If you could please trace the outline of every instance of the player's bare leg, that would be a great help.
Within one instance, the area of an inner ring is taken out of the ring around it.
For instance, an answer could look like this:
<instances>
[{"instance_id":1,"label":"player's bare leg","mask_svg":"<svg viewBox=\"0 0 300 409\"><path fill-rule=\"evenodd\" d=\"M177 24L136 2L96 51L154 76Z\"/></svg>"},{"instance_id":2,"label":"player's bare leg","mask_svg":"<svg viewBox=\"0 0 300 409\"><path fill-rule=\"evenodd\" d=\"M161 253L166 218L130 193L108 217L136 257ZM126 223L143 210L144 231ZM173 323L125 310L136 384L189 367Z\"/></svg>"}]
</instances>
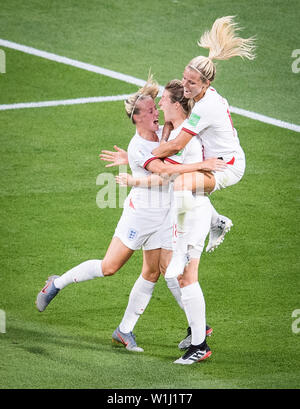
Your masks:
<instances>
[{"instance_id":1,"label":"player's bare leg","mask_svg":"<svg viewBox=\"0 0 300 409\"><path fill-rule=\"evenodd\" d=\"M51 276L47 279L46 284L42 290L38 294L36 301L37 308L40 312L44 311L49 304L58 293L65 287L70 284L90 280L95 278L107 276L115 274L127 261L130 258L134 251L125 246L119 238L114 237L111 242L103 260L88 260L76 266L69 270L61 276Z\"/></svg>"}]
</instances>

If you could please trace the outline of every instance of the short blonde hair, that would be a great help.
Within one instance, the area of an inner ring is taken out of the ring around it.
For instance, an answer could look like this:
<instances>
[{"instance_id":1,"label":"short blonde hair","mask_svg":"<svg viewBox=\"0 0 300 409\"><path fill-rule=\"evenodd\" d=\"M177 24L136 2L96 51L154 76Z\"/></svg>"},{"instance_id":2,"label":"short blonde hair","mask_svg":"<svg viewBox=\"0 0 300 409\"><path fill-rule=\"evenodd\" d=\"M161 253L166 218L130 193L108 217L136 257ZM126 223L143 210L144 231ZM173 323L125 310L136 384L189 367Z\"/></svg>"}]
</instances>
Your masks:
<instances>
[{"instance_id":1,"label":"short blonde hair","mask_svg":"<svg viewBox=\"0 0 300 409\"><path fill-rule=\"evenodd\" d=\"M151 97L154 101L157 96L159 92L159 86L157 82L153 79L153 75L149 73L148 79L144 86L138 90L135 94L131 95L129 98L125 100L125 110L127 115L132 121L135 124L133 117L134 114L139 114L138 102L149 97Z\"/></svg>"},{"instance_id":2,"label":"short blonde hair","mask_svg":"<svg viewBox=\"0 0 300 409\"><path fill-rule=\"evenodd\" d=\"M227 60L233 57L237 56L251 60L255 58L254 50L255 48L254 42L255 38L253 37L246 39L237 36L237 33L240 29L234 21L234 16L227 16L217 19L214 23L210 31L206 31L201 37L197 44L201 47L209 49L209 53L208 57L200 56L193 58L187 66L200 73L202 81L213 81L216 73L216 66L212 60Z\"/></svg>"}]
</instances>

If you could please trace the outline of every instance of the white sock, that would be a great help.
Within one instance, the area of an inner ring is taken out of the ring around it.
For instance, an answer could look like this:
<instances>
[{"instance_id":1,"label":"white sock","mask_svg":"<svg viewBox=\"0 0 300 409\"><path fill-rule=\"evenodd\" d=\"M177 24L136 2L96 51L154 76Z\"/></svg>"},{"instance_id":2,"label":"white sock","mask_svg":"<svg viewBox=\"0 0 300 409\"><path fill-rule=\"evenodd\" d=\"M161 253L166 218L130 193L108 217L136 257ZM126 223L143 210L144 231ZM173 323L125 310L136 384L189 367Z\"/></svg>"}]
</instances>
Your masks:
<instances>
[{"instance_id":1,"label":"white sock","mask_svg":"<svg viewBox=\"0 0 300 409\"><path fill-rule=\"evenodd\" d=\"M197 205L192 212L188 212L186 216L185 223L185 229L187 236L188 249L192 248L193 251L189 250L189 254L191 258L200 258L205 244L205 241L209 233L211 226L212 207L209 198L205 196L197 196L196 199Z\"/></svg>"},{"instance_id":2,"label":"white sock","mask_svg":"<svg viewBox=\"0 0 300 409\"><path fill-rule=\"evenodd\" d=\"M176 231L176 236L173 241L174 246L173 249L176 252L186 253L187 249L187 245L186 241L187 235L185 223L186 216L187 212L194 207L195 201L191 191L174 191L174 203Z\"/></svg>"},{"instance_id":3,"label":"white sock","mask_svg":"<svg viewBox=\"0 0 300 409\"><path fill-rule=\"evenodd\" d=\"M174 278L165 278L166 282L168 287L178 304L181 309L184 309L181 298L181 290L179 284L179 283L176 277L172 277Z\"/></svg>"},{"instance_id":4,"label":"white sock","mask_svg":"<svg viewBox=\"0 0 300 409\"><path fill-rule=\"evenodd\" d=\"M66 286L70 284L90 280L99 277L103 277L102 266L102 260L89 260L82 263L68 271L58 278L54 279L54 284L56 288L62 289Z\"/></svg>"},{"instance_id":5,"label":"white sock","mask_svg":"<svg viewBox=\"0 0 300 409\"><path fill-rule=\"evenodd\" d=\"M212 210L212 215L211 224L212 226L217 224L219 216L219 214L213 206L211 204Z\"/></svg>"},{"instance_id":6,"label":"white sock","mask_svg":"<svg viewBox=\"0 0 300 409\"><path fill-rule=\"evenodd\" d=\"M203 247L207 235L210 229L211 223L211 215L212 207L209 198L205 196L199 195L194 198L194 208L191 210L184 213L178 214L176 220L177 226L176 230L177 232L177 236L175 240L173 240L173 247L174 251L186 253L189 245L198 245L201 240Z\"/></svg>"},{"instance_id":7,"label":"white sock","mask_svg":"<svg viewBox=\"0 0 300 409\"><path fill-rule=\"evenodd\" d=\"M132 332L140 316L145 310L152 296L153 291L156 283L151 282L144 279L141 274L136 281L131 291L129 298L128 304L126 309L122 320L119 326L121 332L126 333Z\"/></svg>"},{"instance_id":8,"label":"white sock","mask_svg":"<svg viewBox=\"0 0 300 409\"><path fill-rule=\"evenodd\" d=\"M175 221L176 227L175 226L176 235L173 239L173 251L176 252L186 253L187 249L187 241L186 243L187 235L185 221L186 216L188 212L184 212L184 213L177 214L176 217Z\"/></svg>"},{"instance_id":9,"label":"white sock","mask_svg":"<svg viewBox=\"0 0 300 409\"><path fill-rule=\"evenodd\" d=\"M198 281L185 287L181 288L182 296L182 301L188 322L190 327L191 327L192 339L191 343L194 345L198 345L205 341L206 335L206 327L205 306L205 302L203 294Z\"/></svg>"}]
</instances>

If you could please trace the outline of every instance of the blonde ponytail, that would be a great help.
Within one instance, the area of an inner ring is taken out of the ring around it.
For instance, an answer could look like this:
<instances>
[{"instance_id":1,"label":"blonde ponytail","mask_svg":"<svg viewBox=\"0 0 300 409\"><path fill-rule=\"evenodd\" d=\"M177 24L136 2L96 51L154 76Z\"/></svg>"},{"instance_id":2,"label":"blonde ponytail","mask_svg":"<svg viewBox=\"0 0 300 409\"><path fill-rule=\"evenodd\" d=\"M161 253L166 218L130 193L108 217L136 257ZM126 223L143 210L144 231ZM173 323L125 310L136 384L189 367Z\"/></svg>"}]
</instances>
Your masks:
<instances>
[{"instance_id":1,"label":"blonde ponytail","mask_svg":"<svg viewBox=\"0 0 300 409\"><path fill-rule=\"evenodd\" d=\"M139 110L137 106L138 101L142 100L148 97L150 97L154 100L157 96L159 91L159 86L157 82L153 79L153 75L149 73L147 81L143 87L139 89L136 93L132 95L127 99L125 101L125 110L127 114L127 116L131 119L134 124L133 115L139 113Z\"/></svg>"},{"instance_id":2,"label":"blonde ponytail","mask_svg":"<svg viewBox=\"0 0 300 409\"><path fill-rule=\"evenodd\" d=\"M255 38L253 37L246 39L237 36L236 34L240 29L234 21L234 16L228 16L217 19L214 23L210 31L206 31L201 37L197 44L201 47L209 49L209 53L208 57L199 56L195 58L190 62L189 66L199 72L203 76L202 80L206 80L213 81L216 71L216 67L212 60L227 60L233 57L237 56L251 60L255 58L254 50L255 48L254 42Z\"/></svg>"}]
</instances>

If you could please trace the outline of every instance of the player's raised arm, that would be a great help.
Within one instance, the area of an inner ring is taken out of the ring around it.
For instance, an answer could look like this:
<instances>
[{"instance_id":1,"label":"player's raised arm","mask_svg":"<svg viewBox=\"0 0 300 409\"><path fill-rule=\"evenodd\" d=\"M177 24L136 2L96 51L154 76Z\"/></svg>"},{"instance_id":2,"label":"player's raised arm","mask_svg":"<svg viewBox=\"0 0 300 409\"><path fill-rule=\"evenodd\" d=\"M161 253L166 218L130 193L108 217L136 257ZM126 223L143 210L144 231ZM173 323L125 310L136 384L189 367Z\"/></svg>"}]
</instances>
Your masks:
<instances>
[{"instance_id":1,"label":"player's raised arm","mask_svg":"<svg viewBox=\"0 0 300 409\"><path fill-rule=\"evenodd\" d=\"M153 150L152 153L158 158L163 158L174 155L184 148L191 139L193 136L189 133L182 130L176 138L172 140L162 144Z\"/></svg>"}]
</instances>

